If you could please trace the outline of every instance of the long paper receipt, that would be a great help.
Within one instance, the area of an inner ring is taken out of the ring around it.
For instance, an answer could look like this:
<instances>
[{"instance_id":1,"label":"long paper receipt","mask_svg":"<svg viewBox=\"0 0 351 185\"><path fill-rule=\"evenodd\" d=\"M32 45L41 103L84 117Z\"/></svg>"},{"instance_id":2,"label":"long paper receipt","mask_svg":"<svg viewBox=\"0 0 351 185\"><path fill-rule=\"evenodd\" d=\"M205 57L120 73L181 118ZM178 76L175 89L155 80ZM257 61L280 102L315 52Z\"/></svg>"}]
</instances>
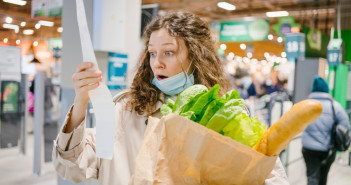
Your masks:
<instances>
[{"instance_id":1,"label":"long paper receipt","mask_svg":"<svg viewBox=\"0 0 351 185\"><path fill-rule=\"evenodd\" d=\"M100 85L96 89L89 91L89 96L92 103L96 119L96 156L99 158L109 159L111 160L113 156L116 125L114 109L114 105L111 94L107 87L104 83L100 83ZM83 0L76 0L77 6L77 18L80 37L83 57L83 61L88 62L93 62L94 64L93 70L98 70L98 66L92 44L87 24Z\"/></svg>"}]
</instances>

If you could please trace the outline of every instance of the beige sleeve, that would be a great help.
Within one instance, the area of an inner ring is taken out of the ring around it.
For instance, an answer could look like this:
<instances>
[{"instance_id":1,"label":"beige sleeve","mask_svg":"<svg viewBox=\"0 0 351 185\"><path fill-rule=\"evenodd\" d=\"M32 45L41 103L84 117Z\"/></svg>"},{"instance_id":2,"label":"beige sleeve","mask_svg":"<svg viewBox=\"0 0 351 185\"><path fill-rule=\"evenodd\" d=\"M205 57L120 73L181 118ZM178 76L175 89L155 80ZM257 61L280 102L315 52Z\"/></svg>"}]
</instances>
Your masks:
<instances>
[{"instance_id":1,"label":"beige sleeve","mask_svg":"<svg viewBox=\"0 0 351 185\"><path fill-rule=\"evenodd\" d=\"M275 166L265 181L264 185L288 185L290 184L287 177L285 170L281 162L279 157L278 156Z\"/></svg>"},{"instance_id":2,"label":"beige sleeve","mask_svg":"<svg viewBox=\"0 0 351 185\"><path fill-rule=\"evenodd\" d=\"M98 168L99 160L96 156L95 149L95 129L90 129L85 127L85 120L76 128L70 133L64 133L63 131L65 128L67 123L70 119L71 114L73 106L69 110L63 125L54 143L53 151L52 155L53 163L58 174L64 179L69 180L76 183L85 181L89 179L97 179L98 175Z\"/></svg>"}]
</instances>

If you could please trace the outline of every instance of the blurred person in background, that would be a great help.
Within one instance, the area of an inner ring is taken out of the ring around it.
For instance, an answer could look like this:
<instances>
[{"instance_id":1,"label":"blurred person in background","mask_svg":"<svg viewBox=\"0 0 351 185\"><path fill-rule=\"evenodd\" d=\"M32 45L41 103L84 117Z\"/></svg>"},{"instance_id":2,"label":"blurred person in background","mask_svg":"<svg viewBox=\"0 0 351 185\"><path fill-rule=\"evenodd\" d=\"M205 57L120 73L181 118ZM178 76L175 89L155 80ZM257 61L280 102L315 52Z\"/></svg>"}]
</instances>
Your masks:
<instances>
[{"instance_id":1,"label":"blurred person in background","mask_svg":"<svg viewBox=\"0 0 351 185\"><path fill-rule=\"evenodd\" d=\"M239 68L236 68L234 76L233 75L234 80L232 86L233 84L233 89L237 90L238 91L240 96L242 99L246 99L249 97L248 94L247 89L251 82L251 77L250 79L249 74L247 70L243 68L237 67Z\"/></svg>"},{"instance_id":2,"label":"blurred person in background","mask_svg":"<svg viewBox=\"0 0 351 185\"><path fill-rule=\"evenodd\" d=\"M280 90L281 86L279 83L278 76L278 71L272 71L267 79L266 78L265 85L266 93L269 94L271 94L272 93Z\"/></svg>"},{"instance_id":3,"label":"blurred person in background","mask_svg":"<svg viewBox=\"0 0 351 185\"><path fill-rule=\"evenodd\" d=\"M332 128L335 121L337 121L337 124L342 124L346 126L346 127L350 127L349 119L346 112L338 102L334 100L332 96L328 93L329 91L328 85L322 77L316 76L313 82L312 92L308 98L317 100L321 103L323 107L323 111L320 117L314 122L308 126L302 135L302 152L303 156L306 166L306 173L308 181L308 185L326 185L327 181L328 173L333 162L335 160L336 152L329 153L329 147L331 142L331 138ZM334 119L333 112L332 108L334 107L335 114L337 120Z\"/></svg>"},{"instance_id":4,"label":"blurred person in background","mask_svg":"<svg viewBox=\"0 0 351 185\"><path fill-rule=\"evenodd\" d=\"M265 80L263 74L262 76L261 72L257 72L252 75L252 81L248 88L248 95L249 97L253 96L258 98L266 94L266 89L264 87Z\"/></svg>"}]
</instances>

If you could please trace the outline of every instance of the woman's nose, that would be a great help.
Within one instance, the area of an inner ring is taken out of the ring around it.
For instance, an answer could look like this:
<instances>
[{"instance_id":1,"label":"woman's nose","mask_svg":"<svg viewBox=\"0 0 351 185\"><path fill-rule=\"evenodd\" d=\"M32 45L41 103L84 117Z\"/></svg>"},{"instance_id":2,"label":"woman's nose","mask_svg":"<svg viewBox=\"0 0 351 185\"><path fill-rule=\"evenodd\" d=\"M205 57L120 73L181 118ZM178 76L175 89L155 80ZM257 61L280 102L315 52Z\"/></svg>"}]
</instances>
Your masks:
<instances>
[{"instance_id":1,"label":"woman's nose","mask_svg":"<svg viewBox=\"0 0 351 185\"><path fill-rule=\"evenodd\" d=\"M155 57L155 68L160 69L164 69L165 67L165 65L162 61L162 56L158 55Z\"/></svg>"}]
</instances>

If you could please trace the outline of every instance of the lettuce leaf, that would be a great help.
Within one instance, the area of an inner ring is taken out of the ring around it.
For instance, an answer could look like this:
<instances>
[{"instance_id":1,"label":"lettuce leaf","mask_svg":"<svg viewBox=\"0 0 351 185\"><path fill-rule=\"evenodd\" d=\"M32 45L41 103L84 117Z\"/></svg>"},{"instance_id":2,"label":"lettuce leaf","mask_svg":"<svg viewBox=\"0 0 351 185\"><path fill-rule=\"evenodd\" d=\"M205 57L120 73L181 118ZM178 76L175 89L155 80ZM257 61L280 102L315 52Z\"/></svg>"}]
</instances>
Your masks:
<instances>
[{"instance_id":1,"label":"lettuce leaf","mask_svg":"<svg viewBox=\"0 0 351 185\"><path fill-rule=\"evenodd\" d=\"M189 87L179 94L172 110L173 113L180 114L182 111L183 106L193 101L195 101L194 99L198 98L203 94L207 92L208 90L206 86L197 84Z\"/></svg>"},{"instance_id":2,"label":"lettuce leaf","mask_svg":"<svg viewBox=\"0 0 351 185\"><path fill-rule=\"evenodd\" d=\"M218 110L222 108L227 101L221 98L219 98L210 102L208 106L204 109L203 115L200 121L199 120L199 124L206 126L209 121Z\"/></svg>"},{"instance_id":3,"label":"lettuce leaf","mask_svg":"<svg viewBox=\"0 0 351 185\"><path fill-rule=\"evenodd\" d=\"M229 101L229 100L234 99L241 99L239 92L236 90L232 90L230 91L229 91L225 94L222 96L222 98Z\"/></svg>"},{"instance_id":4,"label":"lettuce leaf","mask_svg":"<svg viewBox=\"0 0 351 185\"><path fill-rule=\"evenodd\" d=\"M206 127L213 130L217 132L219 132L238 114L242 113L245 105L244 106L244 101L241 99L232 99L225 103L224 106L219 109L212 117L209 121Z\"/></svg>"},{"instance_id":5,"label":"lettuce leaf","mask_svg":"<svg viewBox=\"0 0 351 185\"><path fill-rule=\"evenodd\" d=\"M175 102L171 99L168 98L167 101L167 103L162 105L160 109L162 117L163 116L165 116L169 114L170 113L172 113L172 110L174 106Z\"/></svg>"},{"instance_id":6,"label":"lettuce leaf","mask_svg":"<svg viewBox=\"0 0 351 185\"><path fill-rule=\"evenodd\" d=\"M260 123L256 117L252 118L245 114L246 113L242 113L237 115L225 126L223 130L224 136L227 136L241 143L250 147L253 147L260 139L264 133L266 129L266 126Z\"/></svg>"},{"instance_id":7,"label":"lettuce leaf","mask_svg":"<svg viewBox=\"0 0 351 185\"><path fill-rule=\"evenodd\" d=\"M213 100L218 99L218 94L220 86L217 84L211 88L208 92L204 93L200 96L197 98L195 102L192 102L184 106L183 107L180 115L185 115L183 114L189 115L192 113L193 115L191 120L197 122L201 119L203 115L203 111L205 111L207 107ZM191 112L191 113L187 113L187 112Z\"/></svg>"}]
</instances>

